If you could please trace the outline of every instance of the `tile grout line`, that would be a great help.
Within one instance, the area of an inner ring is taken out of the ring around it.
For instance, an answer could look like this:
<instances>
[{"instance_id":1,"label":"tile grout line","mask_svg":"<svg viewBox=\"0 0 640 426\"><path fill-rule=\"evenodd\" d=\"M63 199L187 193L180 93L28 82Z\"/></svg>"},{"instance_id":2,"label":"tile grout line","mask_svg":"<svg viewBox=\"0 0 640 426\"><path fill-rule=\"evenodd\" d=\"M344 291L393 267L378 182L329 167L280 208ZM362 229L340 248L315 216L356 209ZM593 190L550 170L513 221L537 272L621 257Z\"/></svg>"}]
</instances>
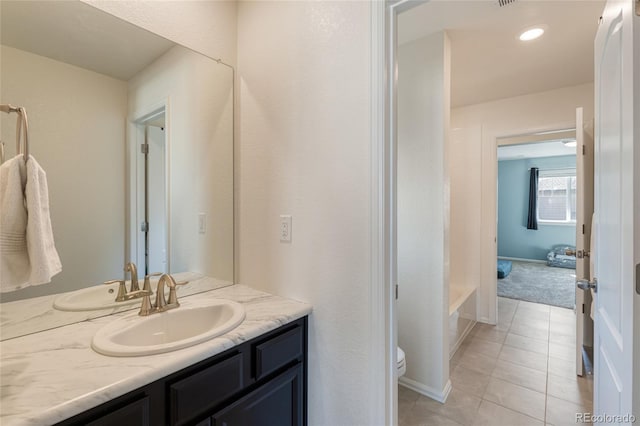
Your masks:
<instances>
[{"instance_id":1,"label":"tile grout line","mask_svg":"<svg viewBox=\"0 0 640 426\"><path fill-rule=\"evenodd\" d=\"M522 412L486 398L488 388L485 388L481 395L476 396L480 403L475 408L476 416L480 405L484 402L501 408L515 414L529 418L544 425L551 426L548 422L548 399L550 367L551 327L551 318L553 315L553 311L550 307L546 314L549 325L547 331L546 353L544 377L545 382L544 391L538 393L544 393L544 407L542 419ZM516 302L505 332L505 339L501 340L497 358L499 360L506 346L513 347L506 343L506 337L513 333L514 321L518 314L526 316L528 311L520 300ZM443 417L448 420L453 422L457 422L456 418L448 413L442 412L425 407L427 412ZM417 407L420 395L416 400L412 401L407 411L412 412ZM507 380L506 382L534 392L539 392L534 389ZM476 333L470 333L470 338L488 342L493 344L496 340L486 340L473 335ZM471 346L465 345L461 345L461 355L466 354L471 348ZM500 380L493 376L493 371L486 375L489 380L493 379ZM536 340L530 337L522 336L524 338ZM576 403L568 400L566 402L574 404ZM474 351L481 355L485 355L479 352ZM528 367L525 364L520 367Z\"/></svg>"},{"instance_id":2,"label":"tile grout line","mask_svg":"<svg viewBox=\"0 0 640 426\"><path fill-rule=\"evenodd\" d=\"M486 394L487 390L486 388L481 398L481 402L485 401L510 411L537 421L541 421L539 419L509 407L507 407L497 402L485 399L484 397ZM511 327L514 319L519 307L520 301L517 301L515 310L509 325L507 329L506 333L507 337L511 331ZM546 386L545 389L545 409L544 418L541 422L546 425ZM506 344L506 337L502 344L500 351L498 355L498 360L500 355L502 352L502 350ZM494 378L492 373L488 377ZM520 386L515 384L513 385ZM495 378L499 380L501 379ZM527 389L526 387L523 388Z\"/></svg>"}]
</instances>

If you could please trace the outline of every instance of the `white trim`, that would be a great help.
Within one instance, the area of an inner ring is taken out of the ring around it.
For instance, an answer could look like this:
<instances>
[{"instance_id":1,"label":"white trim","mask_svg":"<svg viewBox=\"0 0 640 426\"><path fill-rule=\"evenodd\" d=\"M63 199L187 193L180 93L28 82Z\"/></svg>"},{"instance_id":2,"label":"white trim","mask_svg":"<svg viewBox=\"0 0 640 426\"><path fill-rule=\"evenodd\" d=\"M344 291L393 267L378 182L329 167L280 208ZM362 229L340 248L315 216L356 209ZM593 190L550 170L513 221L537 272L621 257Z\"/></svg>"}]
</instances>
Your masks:
<instances>
[{"instance_id":1,"label":"white trim","mask_svg":"<svg viewBox=\"0 0 640 426\"><path fill-rule=\"evenodd\" d=\"M633 213L633 228L634 232L633 245L633 252L634 264L636 265L635 272L636 292L634 295L633 314L627 321L633 320L633 349L635 354L640 354L640 326L636 326L640 323L640 289L637 284L640 279L640 272L638 265L640 265L640 147L637 143L634 148L633 173L634 196ZM634 134L636 138L640 137L640 87L638 75L640 71L640 24L638 16L634 18L634 51L633 67L635 75L634 83L633 106L633 114L632 118L634 127ZM633 412L640 415L640 364L639 357L636 355L632 380L633 384ZM636 15L638 8L638 3L636 3Z\"/></svg>"},{"instance_id":2,"label":"white trim","mask_svg":"<svg viewBox=\"0 0 640 426\"><path fill-rule=\"evenodd\" d=\"M465 328L465 329L449 351L449 361L453 357L462 344L478 322L475 318L465 318L472 320Z\"/></svg>"},{"instance_id":3,"label":"white trim","mask_svg":"<svg viewBox=\"0 0 640 426\"><path fill-rule=\"evenodd\" d=\"M538 219L538 225L551 226L566 226L570 227L575 228L576 222L576 220L570 221L554 221L542 220Z\"/></svg>"},{"instance_id":4,"label":"white trim","mask_svg":"<svg viewBox=\"0 0 640 426\"><path fill-rule=\"evenodd\" d=\"M446 401L452 389L451 381L447 380L444 389L440 390L435 389L405 377L401 377L399 380L399 384L418 393L428 397L437 401L444 404Z\"/></svg>"},{"instance_id":5,"label":"white trim","mask_svg":"<svg viewBox=\"0 0 640 426\"><path fill-rule=\"evenodd\" d=\"M577 169L576 167L566 167L568 168L554 169L545 169L539 168L539 177L576 177Z\"/></svg>"},{"instance_id":6,"label":"white trim","mask_svg":"<svg viewBox=\"0 0 640 426\"><path fill-rule=\"evenodd\" d=\"M384 123L383 137L374 142L372 155L382 155L373 162L372 176L374 180L372 208L376 211L372 216L372 230L378 245L374 254L372 268L371 315L384 313L384 324L385 382L385 425L398 425L397 370L397 329L395 287L397 281L396 190L396 161L397 143L396 132L397 112L396 79L397 19L397 14L427 2L430 0L386 0L384 4L384 29L379 27L380 10L374 9L376 23L372 28L375 37L372 47L372 64L374 68L383 65L383 73L384 79L380 79L378 71L372 71L372 85L377 80L383 83L383 98L379 99L380 87L373 87L372 102L376 102L378 111L382 101L383 117L377 116L378 123ZM441 392L433 392L433 395L441 395L442 401L446 400L451 386L449 382L447 388ZM433 391L421 388L418 392L428 395ZM384 64L379 63L379 55L383 52ZM375 354L381 350L380 346L373 346ZM378 319L374 319L371 324L374 328L378 323ZM381 44L378 36L384 33L384 39ZM372 378L377 377L377 373L372 372ZM374 355L372 359L377 360L379 355ZM375 340L374 345L381 343ZM379 126L374 132L380 130Z\"/></svg>"},{"instance_id":7,"label":"white trim","mask_svg":"<svg viewBox=\"0 0 640 426\"><path fill-rule=\"evenodd\" d=\"M510 257L498 256L497 259L502 260L507 260L524 262L535 263L542 263L546 264L548 262L544 260L531 259L521 258Z\"/></svg>"},{"instance_id":8,"label":"white trim","mask_svg":"<svg viewBox=\"0 0 640 426\"><path fill-rule=\"evenodd\" d=\"M386 87L385 80L385 18L386 6L384 2L371 2L371 151L371 245L370 262L371 266L370 311L370 324L371 334L369 339L371 359L369 382L372 400L368 424L397 424L397 404L393 404L392 400L397 400L397 388L395 380L396 353L392 351L394 334L387 321L387 295L390 290L391 282L388 278L389 261L387 249L388 243L388 216L385 204L387 195L386 147L385 96Z\"/></svg>"},{"instance_id":9,"label":"white trim","mask_svg":"<svg viewBox=\"0 0 640 426\"><path fill-rule=\"evenodd\" d=\"M496 325L498 321L497 288L497 283L495 267L497 257L497 210L498 154L497 150L503 140L517 136L522 136L530 134L542 134L575 129L575 121L562 121L555 123L551 123L541 126L497 130L492 127L482 126L482 145L483 153L481 161L482 178L481 209L481 224L482 228L481 247L482 252L480 286L477 309L480 313L478 321ZM483 300L487 305L481 306ZM484 315L485 310L488 315Z\"/></svg>"}]
</instances>

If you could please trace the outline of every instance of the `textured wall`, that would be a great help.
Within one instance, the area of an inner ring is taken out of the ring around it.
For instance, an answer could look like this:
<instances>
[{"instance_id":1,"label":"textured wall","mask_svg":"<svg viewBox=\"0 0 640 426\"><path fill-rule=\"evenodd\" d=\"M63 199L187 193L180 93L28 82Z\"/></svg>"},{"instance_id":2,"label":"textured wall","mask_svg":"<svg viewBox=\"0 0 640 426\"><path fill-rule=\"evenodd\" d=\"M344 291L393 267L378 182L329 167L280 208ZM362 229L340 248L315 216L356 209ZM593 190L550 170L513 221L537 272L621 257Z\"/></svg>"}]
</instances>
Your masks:
<instances>
[{"instance_id":1,"label":"textured wall","mask_svg":"<svg viewBox=\"0 0 640 426\"><path fill-rule=\"evenodd\" d=\"M267 291L313 304L309 334L309 422L313 425L371 425L382 423L369 418L380 407L374 407L369 384L371 355L369 351L370 319L370 201L371 187L370 164L370 4L366 2L240 2L238 8L238 45L240 189L239 227L240 261L239 282ZM279 218L280 214L291 214L293 227L291 243L279 242Z\"/></svg>"},{"instance_id":2,"label":"textured wall","mask_svg":"<svg viewBox=\"0 0 640 426\"><path fill-rule=\"evenodd\" d=\"M215 58L219 58L231 65L236 65L236 16L237 2L220 0L212 1L163 1L151 0L129 1L97 0L82 0L87 3L131 23L141 27L175 42Z\"/></svg>"},{"instance_id":3,"label":"textured wall","mask_svg":"<svg viewBox=\"0 0 640 426\"><path fill-rule=\"evenodd\" d=\"M227 281L233 281L233 169L233 73L230 68L177 45L129 81L129 117L136 118L152 113L165 100L169 103L166 115L169 146L168 154L170 213L170 267L172 272L193 271ZM206 215L206 233L198 233L198 216L201 212Z\"/></svg>"},{"instance_id":4,"label":"textured wall","mask_svg":"<svg viewBox=\"0 0 640 426\"><path fill-rule=\"evenodd\" d=\"M79 289L100 283L121 274L124 259L125 239L125 210L123 192L125 177L125 120L127 112L127 89L126 82L61 62L2 45L2 100L12 104L25 106L28 112L30 152L47 173L52 225L56 246L62 262L62 272L54 277L51 283L3 295L3 301L7 301ZM2 140L6 142L8 158L15 154L15 115L2 114Z\"/></svg>"},{"instance_id":5,"label":"textured wall","mask_svg":"<svg viewBox=\"0 0 640 426\"><path fill-rule=\"evenodd\" d=\"M584 84L545 92L511 98L453 109L451 117L452 128L459 128L476 132L465 143L474 144L481 143L479 157L466 159L476 164L469 167L461 163L456 170L464 172L464 178L458 181L480 182L481 197L474 197L475 186L451 186L452 205L455 197L468 198L474 202L466 206L481 217L481 226L469 230L468 239L473 246L479 245L480 264L471 263L466 266L475 269L467 271L467 276L476 276L479 282L478 303L478 316L481 321L495 322L496 304L495 260L497 253L497 172L496 139L501 137L526 134L544 130L561 129L575 126L576 107L584 106L584 116L586 121L593 119L593 84ZM451 252L456 252L456 246L451 246ZM470 150L476 150L475 146Z\"/></svg>"},{"instance_id":6,"label":"textured wall","mask_svg":"<svg viewBox=\"0 0 640 426\"><path fill-rule=\"evenodd\" d=\"M440 32L403 45L398 50L398 174L397 182L398 224L397 238L399 298L397 302L398 330L398 345L406 352L407 374L402 378L421 391L441 400L445 397L445 389L448 379L449 365L448 327L449 245L449 206L447 153L449 126L449 49L448 38L444 32Z\"/></svg>"}]
</instances>

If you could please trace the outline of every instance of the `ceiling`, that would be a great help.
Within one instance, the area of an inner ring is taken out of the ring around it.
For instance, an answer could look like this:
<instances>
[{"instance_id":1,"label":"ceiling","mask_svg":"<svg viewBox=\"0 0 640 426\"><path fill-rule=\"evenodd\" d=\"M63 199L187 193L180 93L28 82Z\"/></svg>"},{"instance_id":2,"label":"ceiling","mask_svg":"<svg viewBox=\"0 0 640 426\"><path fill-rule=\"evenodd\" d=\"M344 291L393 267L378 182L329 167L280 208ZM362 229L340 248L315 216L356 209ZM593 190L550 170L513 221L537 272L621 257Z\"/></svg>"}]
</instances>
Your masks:
<instances>
[{"instance_id":1,"label":"ceiling","mask_svg":"<svg viewBox=\"0 0 640 426\"><path fill-rule=\"evenodd\" d=\"M128 23L80 1L41 1L0 1L1 12L0 39L2 44L91 70L122 80L128 80L176 44L154 34Z\"/></svg>"},{"instance_id":2,"label":"ceiling","mask_svg":"<svg viewBox=\"0 0 640 426\"><path fill-rule=\"evenodd\" d=\"M550 157L559 156L576 155L576 147L567 147L562 141L575 141L575 139L563 139L537 143L522 144L516 145L499 146L497 152L499 161L506 160L512 160L530 158Z\"/></svg>"},{"instance_id":3,"label":"ceiling","mask_svg":"<svg viewBox=\"0 0 640 426\"><path fill-rule=\"evenodd\" d=\"M604 8L604 0L518 0L503 7L499 6L497 0L432 0L400 14L398 20L398 37L400 45L446 29L451 41L451 63L452 73L451 102L452 108L586 83L593 82L593 43L600 15ZM543 24L547 30L541 38L528 42L522 42L517 38L524 29Z\"/></svg>"}]
</instances>

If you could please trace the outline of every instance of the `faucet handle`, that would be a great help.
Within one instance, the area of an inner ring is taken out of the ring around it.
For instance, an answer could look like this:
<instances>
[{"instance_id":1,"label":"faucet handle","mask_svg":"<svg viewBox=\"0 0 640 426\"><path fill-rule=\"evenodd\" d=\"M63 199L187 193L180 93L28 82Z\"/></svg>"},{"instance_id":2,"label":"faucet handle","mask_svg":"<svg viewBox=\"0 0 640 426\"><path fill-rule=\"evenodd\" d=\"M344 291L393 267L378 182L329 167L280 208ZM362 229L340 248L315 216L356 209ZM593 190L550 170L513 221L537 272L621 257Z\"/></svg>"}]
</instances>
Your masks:
<instances>
[{"instance_id":1,"label":"faucet handle","mask_svg":"<svg viewBox=\"0 0 640 426\"><path fill-rule=\"evenodd\" d=\"M153 312L154 308L150 298L152 292L147 290L139 290L129 294L135 294L135 296L142 296L142 301L140 310L138 315L143 316L148 316Z\"/></svg>"},{"instance_id":2,"label":"faucet handle","mask_svg":"<svg viewBox=\"0 0 640 426\"><path fill-rule=\"evenodd\" d=\"M185 285L189 283L189 281L186 281L176 282L170 275L171 279L169 285L168 283L169 289L169 297L167 303L169 305L174 305L179 306L179 302L178 302L176 289L178 285L179 286Z\"/></svg>"},{"instance_id":3,"label":"faucet handle","mask_svg":"<svg viewBox=\"0 0 640 426\"><path fill-rule=\"evenodd\" d=\"M103 285L110 285L115 283L119 283L118 292L115 301L122 301L126 299L127 293L125 285L125 280L111 280L103 282Z\"/></svg>"},{"instance_id":4,"label":"faucet handle","mask_svg":"<svg viewBox=\"0 0 640 426\"><path fill-rule=\"evenodd\" d=\"M137 291L129 292L128 295L131 298L135 298L147 296L149 296L153 293L151 291L143 290L135 290Z\"/></svg>"},{"instance_id":5,"label":"faucet handle","mask_svg":"<svg viewBox=\"0 0 640 426\"><path fill-rule=\"evenodd\" d=\"M154 272L156 273L152 273L145 275L144 281L143 290L149 291L151 294L152 292L150 281L150 277L160 276L164 273L158 272Z\"/></svg>"}]
</instances>

